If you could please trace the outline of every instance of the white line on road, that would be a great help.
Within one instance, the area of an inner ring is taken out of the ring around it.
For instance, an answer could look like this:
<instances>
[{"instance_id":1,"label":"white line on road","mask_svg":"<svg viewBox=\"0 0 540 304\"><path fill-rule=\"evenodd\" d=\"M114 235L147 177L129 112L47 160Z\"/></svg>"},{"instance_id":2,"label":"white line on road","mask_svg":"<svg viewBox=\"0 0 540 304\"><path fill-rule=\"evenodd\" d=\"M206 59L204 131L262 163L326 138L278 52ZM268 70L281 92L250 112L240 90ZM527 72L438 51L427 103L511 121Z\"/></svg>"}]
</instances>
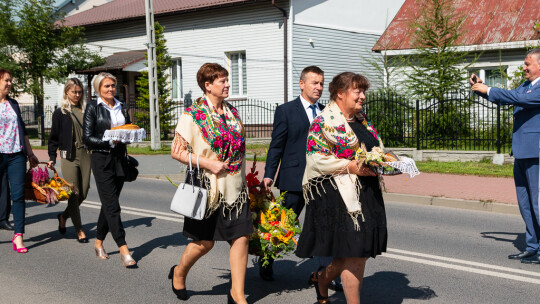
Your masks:
<instances>
[{"instance_id":1,"label":"white line on road","mask_svg":"<svg viewBox=\"0 0 540 304\"><path fill-rule=\"evenodd\" d=\"M150 210L131 207L121 206L122 213L141 216L146 216L144 217L151 216L159 219L166 220L176 222L183 223L184 221L183 217L179 216L175 216L174 214ZM97 202L89 201L85 201L81 206L95 209L101 209L101 203ZM65 203L63 200L61 203Z\"/></svg>"},{"instance_id":2,"label":"white line on road","mask_svg":"<svg viewBox=\"0 0 540 304\"><path fill-rule=\"evenodd\" d=\"M504 273L463 266L440 262L399 255L388 253L383 253L383 256L386 257L401 260L438 267L445 268L467 272L479 274L518 281L536 284L540 285L540 279L537 279L525 277Z\"/></svg>"},{"instance_id":3,"label":"white line on road","mask_svg":"<svg viewBox=\"0 0 540 304\"><path fill-rule=\"evenodd\" d=\"M535 272L518 269L488 264L469 261L439 256L409 251L391 248L388 248L387 251L390 252L421 257L426 258L444 261L454 263L462 264L479 267L502 271L517 273L525 275L534 276L540 277L540 272Z\"/></svg>"},{"instance_id":4,"label":"white line on road","mask_svg":"<svg viewBox=\"0 0 540 304\"><path fill-rule=\"evenodd\" d=\"M540 285L540 279L526 277L521 275L540 277L540 273L487 264L458 259L403 250L399 249L387 248L388 253L383 253L384 257L427 265L467 272L524 282ZM144 209L122 206L122 212L128 214L142 216L152 216L159 219L182 223L184 222L183 217L168 213ZM101 203L92 201L85 201L81 206L97 209L101 209ZM474 267L469 267L455 264L469 265ZM475 267L485 268L487 269L473 268Z\"/></svg>"}]
</instances>

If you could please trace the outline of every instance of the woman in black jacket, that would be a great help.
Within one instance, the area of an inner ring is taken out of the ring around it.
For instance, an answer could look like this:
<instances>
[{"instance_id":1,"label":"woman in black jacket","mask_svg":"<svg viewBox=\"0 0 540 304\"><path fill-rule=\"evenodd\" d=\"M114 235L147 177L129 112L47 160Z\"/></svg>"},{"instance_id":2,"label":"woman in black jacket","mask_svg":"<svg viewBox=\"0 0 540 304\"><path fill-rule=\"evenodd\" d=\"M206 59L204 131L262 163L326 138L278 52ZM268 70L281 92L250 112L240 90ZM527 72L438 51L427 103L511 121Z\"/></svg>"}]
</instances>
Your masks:
<instances>
[{"instance_id":1,"label":"woman in black jacket","mask_svg":"<svg viewBox=\"0 0 540 304\"><path fill-rule=\"evenodd\" d=\"M103 141L105 131L117 126L131 123L126 104L114 98L116 91L116 78L108 73L101 73L93 78L93 86L98 96L97 101L89 102L84 113L83 138L85 145L92 151L91 158L91 166L93 171L98 192L102 205L97 224L97 233L94 248L99 259L109 259L103 247L103 241L109 231L110 231L119 249L122 262L125 267L136 266L136 261L132 258L125 240L125 233L120 215L121 210L119 202L119 197L124 183L127 151L124 143L116 141Z\"/></svg>"},{"instance_id":2,"label":"woman in black jacket","mask_svg":"<svg viewBox=\"0 0 540 304\"><path fill-rule=\"evenodd\" d=\"M61 170L64 178L69 182L74 184L78 191L77 195L73 195L69 198L67 207L64 212L57 215L59 223L58 229L61 234L66 234L66 221L70 217L77 233L77 240L81 243L88 243L88 239L85 234L81 221L79 206L86 198L89 188L91 171L90 162L90 156L83 144L82 125L84 110L86 106L86 102L83 95L83 86L80 80L76 78L70 78L65 84L63 97L59 104L60 107L55 110L52 117L52 124L48 147L48 153L50 158L49 167L55 166L58 149L60 151L61 163Z\"/></svg>"}]
</instances>

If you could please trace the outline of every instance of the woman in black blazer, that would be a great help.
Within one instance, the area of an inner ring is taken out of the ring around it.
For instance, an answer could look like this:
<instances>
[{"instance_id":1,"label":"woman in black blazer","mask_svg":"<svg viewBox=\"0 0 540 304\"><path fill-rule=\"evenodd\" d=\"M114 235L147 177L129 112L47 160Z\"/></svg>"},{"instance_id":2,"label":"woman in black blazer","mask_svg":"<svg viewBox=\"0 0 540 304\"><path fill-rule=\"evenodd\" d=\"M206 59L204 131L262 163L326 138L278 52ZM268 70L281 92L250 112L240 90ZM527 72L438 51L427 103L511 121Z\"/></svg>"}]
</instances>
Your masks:
<instances>
[{"instance_id":1,"label":"woman in black blazer","mask_svg":"<svg viewBox=\"0 0 540 304\"><path fill-rule=\"evenodd\" d=\"M49 163L49 167L55 166L58 149L60 151L62 175L69 182L74 184L77 189L77 195L72 195L69 199L65 211L57 216L59 222L58 229L61 234L66 234L66 221L70 217L77 233L77 240L81 243L88 243L88 239L85 234L81 221L79 206L86 198L89 188L91 171L90 162L90 155L83 144L82 133L82 125L84 110L86 106L86 102L83 95L83 86L80 80L76 78L68 79L64 87L64 94L59 106L54 112L52 118L52 125L48 145Z\"/></svg>"},{"instance_id":2,"label":"woman in black blazer","mask_svg":"<svg viewBox=\"0 0 540 304\"><path fill-rule=\"evenodd\" d=\"M116 78L110 73L101 73L93 78L94 89L98 95L97 101L88 102L84 116L83 133L83 139L86 146L92 151L91 158L91 167L93 171L98 192L102 205L97 224L97 234L94 246L97 257L104 260L109 258L103 247L103 242L108 232L110 231L119 249L122 262L125 267L136 266L136 261L132 258L125 240L125 233L120 214L121 210L119 202L119 198L125 179L125 169L127 162L126 158L127 152L125 143L117 141L103 141L105 131L117 126L131 123L126 104L114 98L116 91Z\"/></svg>"}]
</instances>

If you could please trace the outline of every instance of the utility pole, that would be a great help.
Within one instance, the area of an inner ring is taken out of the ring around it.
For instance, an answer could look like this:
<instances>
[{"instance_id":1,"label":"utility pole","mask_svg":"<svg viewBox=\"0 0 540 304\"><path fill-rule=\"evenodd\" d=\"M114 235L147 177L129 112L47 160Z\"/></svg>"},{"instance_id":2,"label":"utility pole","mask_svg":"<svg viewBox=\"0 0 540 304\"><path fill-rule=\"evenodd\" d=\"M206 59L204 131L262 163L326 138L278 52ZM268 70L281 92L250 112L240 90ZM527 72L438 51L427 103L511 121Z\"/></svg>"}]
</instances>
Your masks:
<instances>
[{"instance_id":1,"label":"utility pole","mask_svg":"<svg viewBox=\"0 0 540 304\"><path fill-rule=\"evenodd\" d=\"M154 23L153 0L145 0L146 17L147 43L148 71L149 95L150 121L151 149L156 150L161 149L160 134L159 106L158 101L157 69L156 58L155 30Z\"/></svg>"}]
</instances>

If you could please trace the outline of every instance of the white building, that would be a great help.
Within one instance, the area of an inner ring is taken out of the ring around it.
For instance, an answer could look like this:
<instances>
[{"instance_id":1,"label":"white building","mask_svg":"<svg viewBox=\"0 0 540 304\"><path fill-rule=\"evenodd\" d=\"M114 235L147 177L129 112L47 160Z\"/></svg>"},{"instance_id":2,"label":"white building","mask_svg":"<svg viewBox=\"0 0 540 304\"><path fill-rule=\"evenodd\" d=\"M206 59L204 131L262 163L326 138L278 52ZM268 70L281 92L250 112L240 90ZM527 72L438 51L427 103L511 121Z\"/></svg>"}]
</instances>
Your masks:
<instances>
[{"instance_id":1,"label":"white building","mask_svg":"<svg viewBox=\"0 0 540 304\"><path fill-rule=\"evenodd\" d=\"M202 95L194 76L204 62L217 62L229 69L231 86L230 96L232 100L258 99L270 104L280 103L292 99L300 93L298 83L301 70L308 65L316 65L324 70L326 87L334 75L343 71L354 71L365 75L377 84L373 68L366 61L366 57L380 55L372 53L371 49L399 8L404 0L389 0L385 1L365 0L204 0L174 1L154 0L155 20L165 27L165 36L169 52L175 63L170 72L171 97L180 102ZM116 54L105 66L84 72L90 74L105 70L117 75L122 85L118 91L119 98L132 102L135 94L135 80L144 66L144 61L132 59L132 63L124 57L146 48L146 36L144 0L115 0L66 17L66 25L84 26L88 47L106 57ZM46 87L46 103L56 104L62 85L51 84ZM111 61L126 61L121 66ZM325 87L324 100L329 97ZM144 52L140 52L140 58L144 59Z\"/></svg>"}]
</instances>

